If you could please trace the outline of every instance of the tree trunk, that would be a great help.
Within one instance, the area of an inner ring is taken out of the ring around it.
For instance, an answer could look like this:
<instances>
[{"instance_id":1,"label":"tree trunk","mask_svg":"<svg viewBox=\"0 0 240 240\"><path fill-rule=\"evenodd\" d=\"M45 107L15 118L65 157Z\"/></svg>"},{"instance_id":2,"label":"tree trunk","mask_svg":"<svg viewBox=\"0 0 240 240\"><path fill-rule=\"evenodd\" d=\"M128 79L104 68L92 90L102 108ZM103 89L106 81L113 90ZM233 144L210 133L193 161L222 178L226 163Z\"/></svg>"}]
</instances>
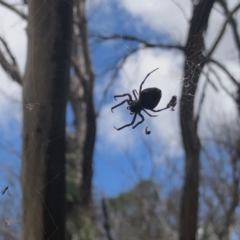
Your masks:
<instances>
[{"instance_id":1,"label":"tree trunk","mask_svg":"<svg viewBox=\"0 0 240 240\"><path fill-rule=\"evenodd\" d=\"M21 178L23 193L23 240L57 239L60 240L65 238L65 126L66 104L68 90L71 47L72 27L72 4L71 0L51 0L45 1L29 0L28 43L28 49L27 62L23 85L23 161L22 165ZM33 103L33 110L29 111L25 106L30 103Z\"/></svg>"},{"instance_id":2,"label":"tree trunk","mask_svg":"<svg viewBox=\"0 0 240 240\"><path fill-rule=\"evenodd\" d=\"M185 175L182 193L179 229L179 240L194 240L196 236L198 215L199 182L200 168L199 164L200 160L200 142L197 131L197 126L198 122L194 118L194 100L198 82L199 81L199 77L204 66L203 57L202 53L204 49L204 40L203 35L206 30L210 13L214 3L214 0L200 0L194 7L193 15L191 22L188 38L185 50L184 82L182 90L182 93L180 105L180 123L181 127L183 144L185 153Z\"/></svg>"},{"instance_id":3,"label":"tree trunk","mask_svg":"<svg viewBox=\"0 0 240 240\"><path fill-rule=\"evenodd\" d=\"M95 76L93 71L92 66L91 56L89 51L88 36L88 32L87 21L85 15L85 0L79 0L78 5L78 24L79 34L77 50L78 48L78 54L76 64L78 71L78 76L83 86L83 100L85 104L85 136L83 144L83 148L82 175L82 180L80 192L81 192L81 207L86 210L92 212L92 188L93 166L93 157L94 149L96 134L96 116L93 99L94 81Z\"/></svg>"}]
</instances>

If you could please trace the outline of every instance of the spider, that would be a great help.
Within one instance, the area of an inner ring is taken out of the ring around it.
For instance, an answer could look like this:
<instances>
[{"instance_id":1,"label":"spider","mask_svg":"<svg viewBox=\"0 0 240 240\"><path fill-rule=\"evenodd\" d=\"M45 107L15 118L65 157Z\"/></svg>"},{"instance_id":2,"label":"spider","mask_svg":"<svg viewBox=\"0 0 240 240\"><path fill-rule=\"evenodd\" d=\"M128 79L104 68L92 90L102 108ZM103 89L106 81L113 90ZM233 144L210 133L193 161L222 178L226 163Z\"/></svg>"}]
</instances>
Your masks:
<instances>
[{"instance_id":1,"label":"spider","mask_svg":"<svg viewBox=\"0 0 240 240\"><path fill-rule=\"evenodd\" d=\"M155 71L159 69L157 68L152 71L148 73L140 85L139 90L139 94L135 88L132 92L135 99L136 100L133 100L131 94L127 93L120 95L115 95L113 99L118 100L115 98L127 96L129 98L112 107L111 110L113 113L113 109L127 102L128 106L127 109L130 110L130 114L134 115L131 123L125 125L119 128L113 127L117 130L120 130L124 128L132 125L133 130L135 128L145 120L142 114L141 115L141 111L143 111L148 115L151 117L156 117L159 115L152 115L146 111L146 109L155 112L159 112L169 108L171 107L167 105L168 106L162 109L156 110L153 109L158 105L162 95L161 90L157 88L147 88L143 90L142 89L144 83L149 76L151 74ZM141 118L141 119L138 123L134 125L137 116L138 114ZM139 95L139 98L137 98L137 95Z\"/></svg>"}]
</instances>

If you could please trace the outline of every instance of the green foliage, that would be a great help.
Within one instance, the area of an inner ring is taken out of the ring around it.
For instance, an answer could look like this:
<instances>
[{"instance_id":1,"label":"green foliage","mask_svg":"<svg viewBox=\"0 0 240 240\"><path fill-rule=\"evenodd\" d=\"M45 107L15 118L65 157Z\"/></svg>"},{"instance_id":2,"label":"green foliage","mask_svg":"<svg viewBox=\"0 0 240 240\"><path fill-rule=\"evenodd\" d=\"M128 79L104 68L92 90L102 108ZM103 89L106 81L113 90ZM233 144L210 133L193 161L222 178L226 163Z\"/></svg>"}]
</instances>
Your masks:
<instances>
[{"instance_id":1,"label":"green foliage","mask_svg":"<svg viewBox=\"0 0 240 240\"><path fill-rule=\"evenodd\" d=\"M95 226L93 222L90 218L85 218L81 228L79 231L79 239L84 240L96 240L95 235Z\"/></svg>"},{"instance_id":2,"label":"green foliage","mask_svg":"<svg viewBox=\"0 0 240 240\"><path fill-rule=\"evenodd\" d=\"M96 230L94 221L89 217L84 217L84 218L80 220L81 221L77 223L75 222L68 222L67 227L68 228L71 235L71 239L74 240L96 240Z\"/></svg>"},{"instance_id":3,"label":"green foliage","mask_svg":"<svg viewBox=\"0 0 240 240\"><path fill-rule=\"evenodd\" d=\"M150 180L144 180L136 185L136 187L129 191L121 194L116 198L112 198L108 200L110 212L114 220L112 225L117 236L117 239L121 240L136 239L159 239L160 234L158 232L162 230L159 227L159 222L158 215L160 207L159 195L160 189L158 184Z\"/></svg>"},{"instance_id":4,"label":"green foliage","mask_svg":"<svg viewBox=\"0 0 240 240\"><path fill-rule=\"evenodd\" d=\"M95 223L92 219L92 217L86 216L86 214L81 208L81 202L80 187L82 178L81 171L81 154L79 150L75 152L69 153L66 156L67 161L66 168L66 177L67 199L67 204L68 208L67 213L68 217L67 222L67 231L70 236L71 240L96 240L96 234Z\"/></svg>"}]
</instances>

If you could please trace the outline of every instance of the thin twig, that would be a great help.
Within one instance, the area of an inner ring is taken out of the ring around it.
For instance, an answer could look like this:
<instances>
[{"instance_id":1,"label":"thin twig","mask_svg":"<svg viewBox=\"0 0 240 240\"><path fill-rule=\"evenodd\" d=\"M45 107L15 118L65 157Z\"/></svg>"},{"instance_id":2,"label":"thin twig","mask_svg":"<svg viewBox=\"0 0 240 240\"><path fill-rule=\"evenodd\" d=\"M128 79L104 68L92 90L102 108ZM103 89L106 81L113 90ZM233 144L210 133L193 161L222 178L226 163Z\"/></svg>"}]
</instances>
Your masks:
<instances>
[{"instance_id":1,"label":"thin twig","mask_svg":"<svg viewBox=\"0 0 240 240\"><path fill-rule=\"evenodd\" d=\"M12 60L12 61L15 66L19 66L18 65L15 58L12 53L6 41L1 37L0 36L0 40L4 46L8 54Z\"/></svg>"},{"instance_id":2,"label":"thin twig","mask_svg":"<svg viewBox=\"0 0 240 240\"><path fill-rule=\"evenodd\" d=\"M102 207L104 219L104 228L106 232L107 238L109 240L114 240L114 239L111 233L111 229L110 222L109 212L107 206L105 198L102 198Z\"/></svg>"},{"instance_id":3,"label":"thin twig","mask_svg":"<svg viewBox=\"0 0 240 240\"><path fill-rule=\"evenodd\" d=\"M197 128L200 117L201 110L202 110L203 103L206 95L206 91L207 85L209 81L209 76L207 73L207 78L204 84L201 97L200 100L199 106L196 116L195 120L196 119L194 123L196 128Z\"/></svg>"},{"instance_id":4,"label":"thin twig","mask_svg":"<svg viewBox=\"0 0 240 240\"><path fill-rule=\"evenodd\" d=\"M20 84L21 86L23 81L22 78L22 77L19 70L17 66L14 65L9 63L5 57L1 50L0 51L0 64L3 68L7 74L9 74L12 78L14 80Z\"/></svg>"},{"instance_id":5,"label":"thin twig","mask_svg":"<svg viewBox=\"0 0 240 240\"><path fill-rule=\"evenodd\" d=\"M221 29L218 36L210 49L206 57L206 59L210 58L212 55L214 51L218 45L218 44L220 41L225 31L226 27L230 20L233 16L236 11L240 8L240 3L238 4L237 4L233 10L229 12Z\"/></svg>"},{"instance_id":6,"label":"thin twig","mask_svg":"<svg viewBox=\"0 0 240 240\"><path fill-rule=\"evenodd\" d=\"M0 231L0 236L2 236L5 238L3 239L14 240L20 240L20 238L12 232L10 230L3 228L1 228Z\"/></svg>"},{"instance_id":7,"label":"thin twig","mask_svg":"<svg viewBox=\"0 0 240 240\"><path fill-rule=\"evenodd\" d=\"M144 47L153 48L173 49L178 49L176 50L184 51L185 49L183 46L175 44L167 44L151 43L146 40L134 36L124 35L123 35L114 34L109 36L99 35L95 35L97 36L92 35L92 37L98 39L102 41L111 40L124 40L136 42L140 43L144 45Z\"/></svg>"},{"instance_id":8,"label":"thin twig","mask_svg":"<svg viewBox=\"0 0 240 240\"><path fill-rule=\"evenodd\" d=\"M116 78L120 70L129 57L136 53L138 50L142 50L143 48L138 47L134 49L133 49L120 58L120 59L116 64L117 66L114 71L112 75L111 79L104 90L103 95L103 96L100 102L99 101L98 109L100 109L110 89L114 82L113 80Z\"/></svg>"},{"instance_id":9,"label":"thin twig","mask_svg":"<svg viewBox=\"0 0 240 240\"><path fill-rule=\"evenodd\" d=\"M237 23L233 16L231 16L229 21L231 25L232 28L235 41L238 51L240 51L240 39L238 32ZM218 1L223 8L226 16L228 16L230 11L229 10L227 6L227 4L225 0L218 0ZM240 56L240 52L239 53L239 58Z\"/></svg>"},{"instance_id":10,"label":"thin twig","mask_svg":"<svg viewBox=\"0 0 240 240\"><path fill-rule=\"evenodd\" d=\"M238 82L226 68L225 66L224 68L224 65L214 59L210 58L209 60L208 58L208 62L213 63L219 67L225 72L235 85L235 86L239 87L240 86L240 82L239 84Z\"/></svg>"},{"instance_id":11,"label":"thin twig","mask_svg":"<svg viewBox=\"0 0 240 240\"><path fill-rule=\"evenodd\" d=\"M27 15L26 15L22 12L16 8L14 8L16 7L10 4L5 2L6 1L0 0L0 4L1 4L12 11L16 13L18 13L16 14L22 18L22 19L27 20L28 16L27 18Z\"/></svg>"},{"instance_id":12,"label":"thin twig","mask_svg":"<svg viewBox=\"0 0 240 240\"><path fill-rule=\"evenodd\" d=\"M231 93L229 91L223 84L220 77L216 71L211 67L209 67L209 71L213 74L219 83L219 84L224 91L235 101L236 101L236 100L235 96Z\"/></svg>"},{"instance_id":13,"label":"thin twig","mask_svg":"<svg viewBox=\"0 0 240 240\"><path fill-rule=\"evenodd\" d=\"M182 13L184 17L184 18L188 23L189 21L189 20L186 13L183 8L177 1L173 0L172 1L172 2L175 6L176 4L176 8L177 6L178 8Z\"/></svg>"}]
</instances>

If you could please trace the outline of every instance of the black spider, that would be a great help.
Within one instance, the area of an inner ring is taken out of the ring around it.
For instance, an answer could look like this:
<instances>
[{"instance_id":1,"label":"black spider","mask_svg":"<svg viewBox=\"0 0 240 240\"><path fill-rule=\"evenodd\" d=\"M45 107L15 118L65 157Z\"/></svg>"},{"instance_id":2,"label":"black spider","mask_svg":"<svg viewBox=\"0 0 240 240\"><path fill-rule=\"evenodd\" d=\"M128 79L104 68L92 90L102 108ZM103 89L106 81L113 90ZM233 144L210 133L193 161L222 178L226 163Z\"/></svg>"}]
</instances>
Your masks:
<instances>
[{"instance_id":1,"label":"black spider","mask_svg":"<svg viewBox=\"0 0 240 240\"><path fill-rule=\"evenodd\" d=\"M122 95L115 95L114 97L116 101L116 98L121 97L128 96L128 99L125 100L115 106L112 107L111 110L113 113L113 109L127 102L128 106L129 107L126 108L130 110L130 114L134 114L131 124L127 124L119 128L113 127L117 130L120 130L126 127L133 125L136 119L137 115L138 115L143 119L131 128L133 128L133 129L143 122L144 118L140 111L143 111L148 115L151 117L157 117L157 115L153 115L149 114L146 110L147 109L154 112L159 112L166 109L170 107L171 106L168 106L162 109L156 110L153 109L158 105L162 95L161 90L157 88L149 88L142 90L142 87L145 81L149 76L152 73L158 69L158 68L152 71L146 75L146 76L142 82L139 89L139 98L137 98L138 93L137 90L132 90L132 92L135 98L135 100L133 100L131 95L128 93L126 93Z\"/></svg>"}]
</instances>

